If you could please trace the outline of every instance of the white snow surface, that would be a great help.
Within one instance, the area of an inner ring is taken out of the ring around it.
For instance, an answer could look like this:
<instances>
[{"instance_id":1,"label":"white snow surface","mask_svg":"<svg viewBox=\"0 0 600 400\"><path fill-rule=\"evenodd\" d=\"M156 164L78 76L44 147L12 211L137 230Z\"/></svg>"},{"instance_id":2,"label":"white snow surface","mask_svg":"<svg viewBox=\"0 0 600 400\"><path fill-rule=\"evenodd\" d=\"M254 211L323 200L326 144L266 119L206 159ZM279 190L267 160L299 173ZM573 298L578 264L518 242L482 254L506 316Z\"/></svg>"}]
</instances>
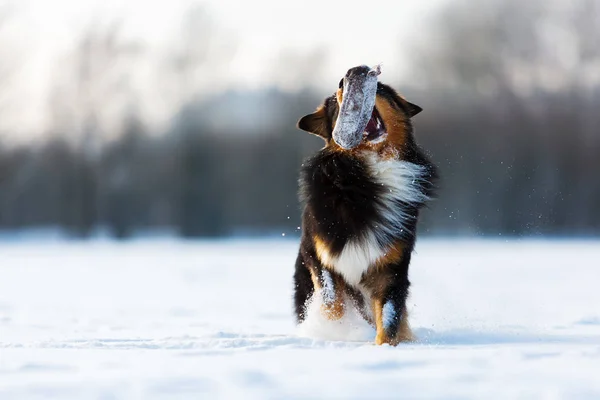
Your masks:
<instances>
[{"instance_id":1,"label":"white snow surface","mask_svg":"<svg viewBox=\"0 0 600 400\"><path fill-rule=\"evenodd\" d=\"M56 399L308 399L312 398L395 399L600 399L600 241L516 241L420 240L411 265L410 321L419 341L394 347L373 345L374 331L351 309L340 322L323 322L315 301L304 326L295 327L292 311L292 277L298 242L294 240L178 242L174 240L150 240L116 243L105 241L54 243L18 242L0 243L0 400Z\"/></svg>"}]
</instances>

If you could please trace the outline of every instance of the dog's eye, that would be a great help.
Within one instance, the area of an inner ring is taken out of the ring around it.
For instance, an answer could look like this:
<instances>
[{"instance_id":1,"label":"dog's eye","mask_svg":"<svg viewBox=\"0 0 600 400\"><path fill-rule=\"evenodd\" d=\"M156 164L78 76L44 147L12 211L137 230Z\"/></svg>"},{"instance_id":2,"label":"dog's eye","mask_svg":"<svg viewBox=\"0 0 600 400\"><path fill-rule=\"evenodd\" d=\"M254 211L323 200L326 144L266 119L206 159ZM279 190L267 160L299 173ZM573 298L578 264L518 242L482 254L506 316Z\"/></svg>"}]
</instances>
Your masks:
<instances>
[{"instance_id":1,"label":"dog's eye","mask_svg":"<svg viewBox=\"0 0 600 400\"><path fill-rule=\"evenodd\" d=\"M343 85L343 81L344 79L342 78L339 83L339 89L342 89Z\"/></svg>"}]
</instances>

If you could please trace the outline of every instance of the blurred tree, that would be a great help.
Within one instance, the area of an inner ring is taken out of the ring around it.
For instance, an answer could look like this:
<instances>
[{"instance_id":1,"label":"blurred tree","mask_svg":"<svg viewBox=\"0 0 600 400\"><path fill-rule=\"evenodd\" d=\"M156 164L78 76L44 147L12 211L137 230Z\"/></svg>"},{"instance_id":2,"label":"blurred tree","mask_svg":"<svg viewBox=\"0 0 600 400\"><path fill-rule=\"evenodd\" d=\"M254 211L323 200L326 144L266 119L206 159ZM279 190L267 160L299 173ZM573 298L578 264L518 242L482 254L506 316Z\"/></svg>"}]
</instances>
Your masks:
<instances>
[{"instance_id":1,"label":"blurred tree","mask_svg":"<svg viewBox=\"0 0 600 400\"><path fill-rule=\"evenodd\" d=\"M201 6L186 16L179 37L161 63L156 81L162 107L145 109L145 93L136 84L137 72L157 60L123 37L119 25L91 25L56 73L49 105L50 123L45 140L20 146L0 143L0 227L13 228L59 224L81 237L106 226L115 237L124 238L147 229L171 229L186 237L220 236L239 233L295 233L298 227L297 176L302 160L323 145L320 139L294 128L299 117L313 110L336 85L317 94L308 87L298 93L296 85L252 91L234 89L220 93L216 76L234 53L235 41L220 29ZM417 137L442 168L441 197L424 216L422 232L477 235L600 234L600 184L595 175L600 166L599 117L600 97L598 3L590 0L519 3L515 0L491 0L475 5L459 0L451 3L412 42L417 46L407 58L414 64L410 79L418 85L396 85L408 98L426 109L415 119ZM310 82L322 66L324 54L318 49L304 54L282 53L276 66L266 63L265 74L272 74L274 86L280 85L288 73L298 82ZM153 125L150 112L164 111L173 116L166 126Z\"/></svg>"},{"instance_id":2,"label":"blurred tree","mask_svg":"<svg viewBox=\"0 0 600 400\"><path fill-rule=\"evenodd\" d=\"M599 80L588 72L600 63L600 47L594 45L600 36L598 25L592 22L600 18L597 2L582 0L568 2L536 0L524 3L516 0L489 0L475 5L463 0L457 0L447 4L428 26L434 27L415 41L411 53L414 64L412 75L425 88L422 95L430 101L418 125L423 142L439 158L445 178L441 205L429 217L426 224L451 231L512 234L565 233L580 225L576 230L583 233L592 221L580 222L596 214L592 203L599 204L600 200L595 193L597 185L588 175L591 165L582 165L592 159L584 155L600 150L598 127L597 103L590 104L590 87L597 93Z\"/></svg>"},{"instance_id":3,"label":"blurred tree","mask_svg":"<svg viewBox=\"0 0 600 400\"><path fill-rule=\"evenodd\" d=\"M86 236L104 220L104 205L100 203L104 197L101 193L104 189L100 184L105 181L99 175L102 171L100 167L101 155L105 140L111 136L117 136L120 120L126 117L123 113L132 96L128 83L133 65L131 60L141 53L140 45L121 39L120 22L115 22L105 26L93 23L82 36L66 63L57 72L57 78L51 96L50 107L51 127L52 132L67 134L78 150L79 159L72 164L73 171L70 175L71 184L65 194L65 206L69 211L65 227L78 236Z\"/></svg>"},{"instance_id":4,"label":"blurred tree","mask_svg":"<svg viewBox=\"0 0 600 400\"><path fill-rule=\"evenodd\" d=\"M220 172L222 167L221 152L225 151L220 135L211 134L207 131L205 122L192 115L198 111L190 109L189 104L195 102L195 98L201 97L211 90L211 86L221 73L220 69L232 57L235 50L235 40L217 27L207 10L203 6L195 5L185 15L179 38L167 58L166 81L175 83L176 102L181 105L181 110L176 114L172 128L172 134L176 139L175 147L177 163L177 185L176 193L177 211L176 224L181 235L188 237L222 235L227 229L223 222L222 192L223 182Z\"/></svg>"},{"instance_id":5,"label":"blurred tree","mask_svg":"<svg viewBox=\"0 0 600 400\"><path fill-rule=\"evenodd\" d=\"M115 237L121 239L131 236L135 229L142 221L142 214L145 201L143 196L145 188L141 181L137 168L144 165L143 155L145 136L145 129L142 123L136 115L130 115L126 120L123 136L118 140L108 145L103 153L101 175L105 180L101 185L104 189L105 222Z\"/></svg>"}]
</instances>

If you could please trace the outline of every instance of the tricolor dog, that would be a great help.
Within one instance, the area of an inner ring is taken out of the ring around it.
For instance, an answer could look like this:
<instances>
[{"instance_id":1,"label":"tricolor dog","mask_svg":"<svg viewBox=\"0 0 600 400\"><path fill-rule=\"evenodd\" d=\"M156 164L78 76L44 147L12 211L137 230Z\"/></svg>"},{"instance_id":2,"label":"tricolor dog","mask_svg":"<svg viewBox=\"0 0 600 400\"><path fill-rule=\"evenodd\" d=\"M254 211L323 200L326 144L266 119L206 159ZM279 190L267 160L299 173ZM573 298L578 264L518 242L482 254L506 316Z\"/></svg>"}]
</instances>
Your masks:
<instances>
[{"instance_id":1,"label":"tricolor dog","mask_svg":"<svg viewBox=\"0 0 600 400\"><path fill-rule=\"evenodd\" d=\"M300 177L300 196L303 207L301 244L295 267L295 311L298 324L306 318L306 307L312 296L321 296L321 311L327 318L335 320L342 317L348 304L353 305L376 329L376 344L395 344L412 339L406 304L410 284L408 274L409 266L416 239L416 228L420 210L432 196L437 173L436 168L416 143L413 133L412 118L422 111L421 107L407 101L388 86L378 82L379 67L358 66L349 70L341 80L337 92L326 99L316 111L301 118L297 124L300 129L321 137L326 146L302 165Z\"/></svg>"}]
</instances>

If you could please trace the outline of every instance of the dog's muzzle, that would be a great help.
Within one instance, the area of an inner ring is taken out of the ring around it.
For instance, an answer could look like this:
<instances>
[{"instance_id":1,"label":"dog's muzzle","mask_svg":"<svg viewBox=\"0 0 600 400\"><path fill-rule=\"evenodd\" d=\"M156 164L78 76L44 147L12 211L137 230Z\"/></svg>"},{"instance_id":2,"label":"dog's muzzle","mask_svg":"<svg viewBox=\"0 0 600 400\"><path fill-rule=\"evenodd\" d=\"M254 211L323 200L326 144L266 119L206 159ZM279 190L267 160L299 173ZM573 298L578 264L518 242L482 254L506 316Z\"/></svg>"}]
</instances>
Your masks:
<instances>
[{"instance_id":1,"label":"dog's muzzle","mask_svg":"<svg viewBox=\"0 0 600 400\"><path fill-rule=\"evenodd\" d=\"M363 133L372 115L376 97L378 76L381 72L379 64L372 68L363 65L349 69L343 80L343 84L342 101L339 107L339 112L333 134L334 141L341 147L348 150L354 148L360 144L363 138Z\"/></svg>"}]
</instances>

